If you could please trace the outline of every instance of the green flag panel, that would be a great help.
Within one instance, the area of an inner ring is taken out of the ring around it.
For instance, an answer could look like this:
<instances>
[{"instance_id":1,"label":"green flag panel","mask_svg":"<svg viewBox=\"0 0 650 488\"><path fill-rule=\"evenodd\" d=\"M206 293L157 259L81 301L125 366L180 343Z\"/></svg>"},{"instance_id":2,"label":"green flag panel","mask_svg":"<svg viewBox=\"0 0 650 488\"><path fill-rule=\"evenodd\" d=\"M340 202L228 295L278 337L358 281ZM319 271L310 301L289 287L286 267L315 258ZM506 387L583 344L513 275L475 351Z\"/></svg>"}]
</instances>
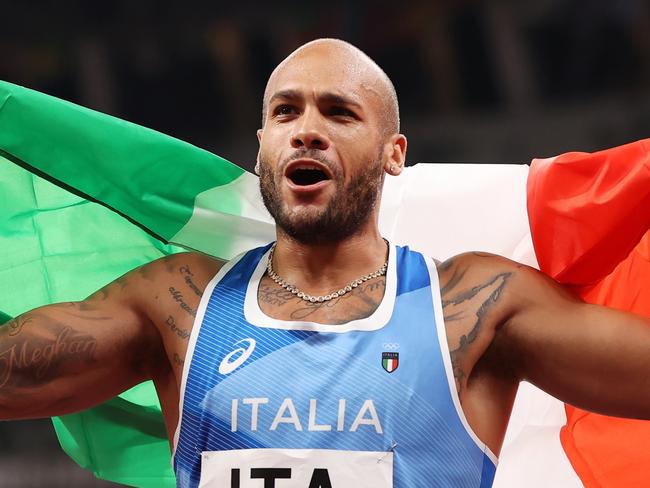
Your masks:
<instances>
[{"instance_id":1,"label":"green flag panel","mask_svg":"<svg viewBox=\"0 0 650 488\"><path fill-rule=\"evenodd\" d=\"M176 234L187 222L192 214L196 195L208 189L227 184L243 174L244 170L213 154L187 143L152 130L19 86L0 81L0 149L5 157L61 183L74 192L114 209L166 241Z\"/></svg>"},{"instance_id":2,"label":"green flag panel","mask_svg":"<svg viewBox=\"0 0 650 488\"><path fill-rule=\"evenodd\" d=\"M110 210L72 194L0 157L0 296L1 324L9 315L14 316L32 308L50 303L82 299L97 289L135 267L181 249L162 243ZM63 449L81 466L90 469L98 476L113 481L141 487L171 487L175 485L170 463L169 445L157 397L152 384L147 382L104 404L88 411L53 420Z\"/></svg>"}]
</instances>

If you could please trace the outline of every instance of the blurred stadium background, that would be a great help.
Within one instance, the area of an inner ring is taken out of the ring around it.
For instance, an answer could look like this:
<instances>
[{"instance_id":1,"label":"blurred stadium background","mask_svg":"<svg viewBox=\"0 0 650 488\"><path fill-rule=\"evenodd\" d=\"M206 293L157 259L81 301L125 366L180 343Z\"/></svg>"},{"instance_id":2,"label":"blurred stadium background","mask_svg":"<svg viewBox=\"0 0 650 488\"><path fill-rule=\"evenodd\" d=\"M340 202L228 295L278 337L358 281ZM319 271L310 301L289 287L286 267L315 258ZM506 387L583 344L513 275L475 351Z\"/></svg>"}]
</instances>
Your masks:
<instances>
[{"instance_id":1,"label":"blurred stadium background","mask_svg":"<svg viewBox=\"0 0 650 488\"><path fill-rule=\"evenodd\" d=\"M255 131L260 124L261 99L267 77L280 60L303 42L320 37L338 37L356 44L377 61L394 81L401 104L403 131L409 138L409 162L483 162L518 163L571 150L591 151L650 136L650 2L643 0L539 0L535 2L452 0L406 1L252 2L122 0L107 2L2 2L3 27L0 33L0 79L30 87L185 139L251 170L257 151ZM0 422L0 487L66 487L117 486L94 480L61 453L48 421Z\"/></svg>"}]
</instances>

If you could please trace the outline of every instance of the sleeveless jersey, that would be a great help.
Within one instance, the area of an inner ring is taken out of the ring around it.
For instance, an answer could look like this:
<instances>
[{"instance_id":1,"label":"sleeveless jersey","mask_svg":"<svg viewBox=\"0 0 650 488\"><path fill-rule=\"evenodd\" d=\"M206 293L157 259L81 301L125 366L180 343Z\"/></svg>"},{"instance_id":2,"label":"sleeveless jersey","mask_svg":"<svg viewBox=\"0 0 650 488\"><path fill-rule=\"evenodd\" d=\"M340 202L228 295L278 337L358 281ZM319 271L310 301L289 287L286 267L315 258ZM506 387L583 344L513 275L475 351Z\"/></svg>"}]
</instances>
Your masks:
<instances>
[{"instance_id":1,"label":"sleeveless jersey","mask_svg":"<svg viewBox=\"0 0 650 488\"><path fill-rule=\"evenodd\" d=\"M309 307L306 303L304 320L284 321L265 316L257 303L257 289L267 265L270 246L254 249L226 264L209 284L201 301L190 340L181 385L180 418L174 441L174 467L179 487L214 486L230 488L260 487L337 488L488 487L492 485L497 459L472 431L461 409L452 372L443 319L438 277L434 262L411 250L391 245L384 298L371 316L335 326L308 322Z\"/></svg>"}]
</instances>

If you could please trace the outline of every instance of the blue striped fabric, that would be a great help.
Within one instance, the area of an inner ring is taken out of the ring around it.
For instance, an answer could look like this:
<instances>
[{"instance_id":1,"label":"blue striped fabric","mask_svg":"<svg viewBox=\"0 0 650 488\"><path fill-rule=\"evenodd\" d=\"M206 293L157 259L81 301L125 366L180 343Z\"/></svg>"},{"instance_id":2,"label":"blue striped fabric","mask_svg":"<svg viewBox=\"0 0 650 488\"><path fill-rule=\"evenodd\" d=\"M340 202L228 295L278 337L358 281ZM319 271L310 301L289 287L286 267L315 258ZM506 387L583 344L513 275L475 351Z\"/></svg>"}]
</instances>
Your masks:
<instances>
[{"instance_id":1,"label":"blue striped fabric","mask_svg":"<svg viewBox=\"0 0 650 488\"><path fill-rule=\"evenodd\" d=\"M433 290L430 267L422 255L405 248L397 248L397 295L383 300L395 300L392 315L384 326L376 330L356 330L342 333L293 330L255 326L246 320L244 313L246 290L254 270L269 250L268 246L249 251L238 260L214 287L200 327L186 381L180 430L174 461L179 487L196 487L200 482L202 452L260 448L293 449L333 449L349 451L393 451L393 487L398 488L446 486L455 487L490 487L494 477L495 465L468 432L455 406L443 355L435 320L434 301L439 299L437 280ZM381 365L384 352L396 352L400 355L397 369L389 374ZM244 359L232 372L222 369L228 355L239 348L239 353L229 355L231 363ZM309 422L310 399L317 404L317 422ZM255 346L247 359L241 356L252 338ZM345 406L343 419L340 414L342 401ZM295 416L287 406L287 402L295 408ZM370 401L375 411L368 409Z\"/></svg>"}]
</instances>

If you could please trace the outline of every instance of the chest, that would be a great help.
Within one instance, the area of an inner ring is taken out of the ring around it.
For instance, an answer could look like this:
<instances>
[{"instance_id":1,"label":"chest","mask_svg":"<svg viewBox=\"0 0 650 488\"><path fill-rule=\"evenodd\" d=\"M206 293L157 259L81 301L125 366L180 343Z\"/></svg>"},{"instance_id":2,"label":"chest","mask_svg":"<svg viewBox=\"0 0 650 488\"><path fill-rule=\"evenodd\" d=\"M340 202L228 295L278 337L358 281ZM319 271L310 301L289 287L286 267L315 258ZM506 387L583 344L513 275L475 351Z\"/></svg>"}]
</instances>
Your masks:
<instances>
[{"instance_id":1,"label":"chest","mask_svg":"<svg viewBox=\"0 0 650 488\"><path fill-rule=\"evenodd\" d=\"M332 299L314 302L307 301L280 287L267 276L263 276L260 281L256 294L257 298L257 304L264 315L281 321L306 321L325 324L342 324L371 316L379 306L385 294L387 280L383 277L376 278L361 284L348 292Z\"/></svg>"},{"instance_id":2,"label":"chest","mask_svg":"<svg viewBox=\"0 0 650 488\"><path fill-rule=\"evenodd\" d=\"M326 330L270 327L247 319L244 293L225 287L213 293L198 330L196 343L190 351L191 365L185 386L180 434L175 458L177 473L187 472L189 479L198 479L200 471L198 453L202 453L203 464L213 458L219 467L228 460L228 473L249 473L243 455L263 449L268 453L333 452L389 453L395 457L394 486L414 486L417 479L427 479L426 485L432 486L431 466L437 465L435 477L450 469L447 461L476 450L476 472L480 474L481 457L459 418L450 390L448 367L439 339L441 331L436 322L431 289L426 287L397 296L385 322L371 314L364 330L331 330L337 326L324 326ZM234 453L241 456L234 460L226 458ZM271 325L279 324L269 319Z\"/></svg>"},{"instance_id":3,"label":"chest","mask_svg":"<svg viewBox=\"0 0 650 488\"><path fill-rule=\"evenodd\" d=\"M449 407L449 385L429 290L425 289L398 298L388 321L366 330L342 330L332 326L328 331L285 329L261 326L248 321L244 312L243 298L231 290L215 291L208 305L191 354L192 362L184 395L194 403L195 413L209 424L224 426L224 430L258 438L274 437L281 432L285 441L295 438L297 445L314 433L327 432L341 439L344 434L385 442L382 437L386 426L410 417L407 411ZM406 405L395 400L401 398L411 399Z\"/></svg>"}]
</instances>

